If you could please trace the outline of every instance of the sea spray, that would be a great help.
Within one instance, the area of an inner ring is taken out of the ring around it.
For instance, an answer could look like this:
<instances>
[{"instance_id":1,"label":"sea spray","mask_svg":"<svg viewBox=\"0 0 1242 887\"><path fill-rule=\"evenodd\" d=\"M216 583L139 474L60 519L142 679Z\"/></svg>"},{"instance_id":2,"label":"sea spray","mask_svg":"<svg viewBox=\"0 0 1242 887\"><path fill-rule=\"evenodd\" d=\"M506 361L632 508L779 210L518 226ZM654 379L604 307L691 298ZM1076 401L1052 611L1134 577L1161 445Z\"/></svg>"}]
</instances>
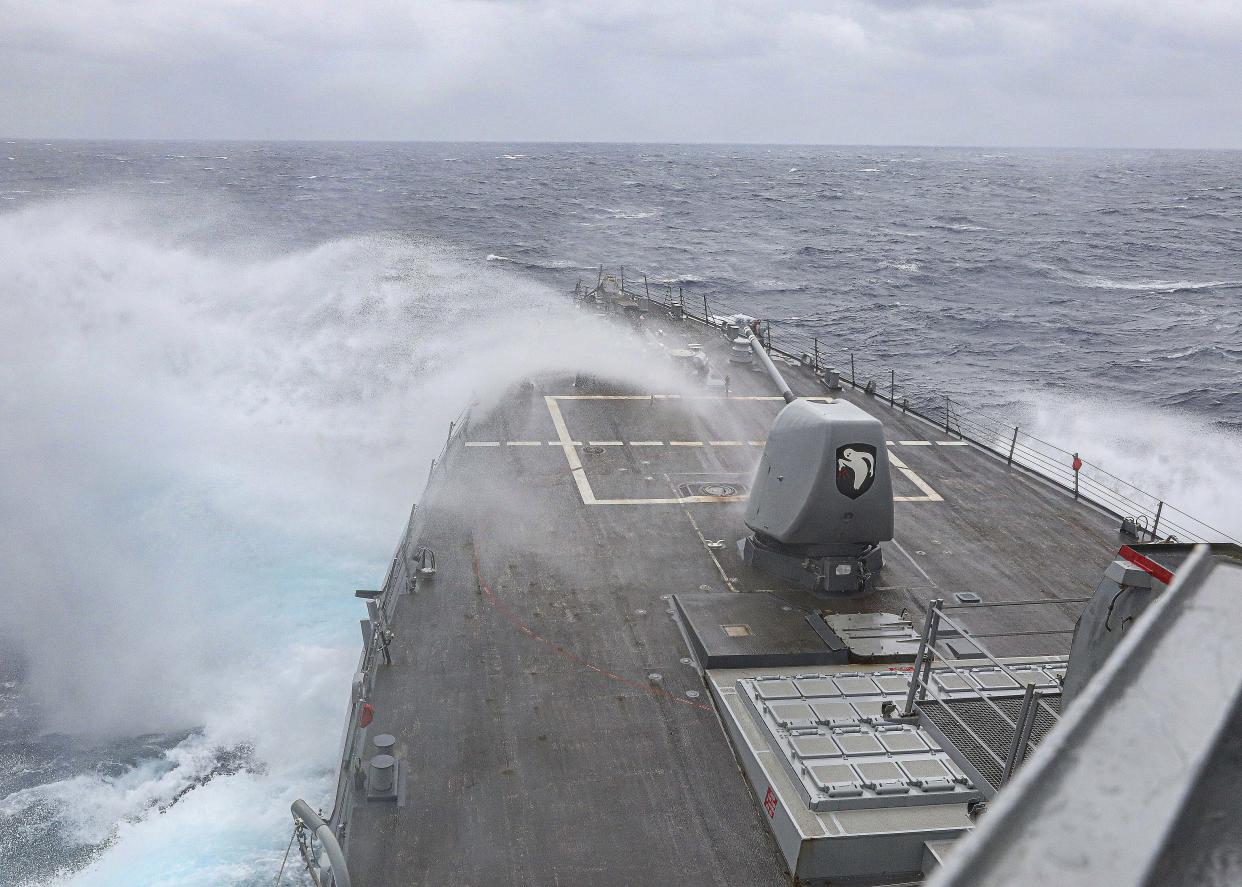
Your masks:
<instances>
[{"instance_id":1,"label":"sea spray","mask_svg":"<svg viewBox=\"0 0 1242 887\"><path fill-rule=\"evenodd\" d=\"M168 207L98 196L32 205L0 218L0 316L3 435L0 439L0 600L28 668L22 689L34 713L21 740L55 732L97 750L95 761L78 749L78 770L8 794L0 811L6 823L34 819L33 827L3 831L4 856L44 856L17 877L30 883L77 864L85 847L92 862L71 879L86 884L265 882L271 878L289 830L288 803L299 794L321 803L328 795L357 640L354 587L378 582L400 526L453 419L471 401L484 410L514 382L534 374L584 368L667 390L636 335L569 309L563 295L424 239L378 236L331 241L296 250L210 237L228 212L213 206L213 219L168 226ZM115 760L118 745L147 734L153 738L138 759Z\"/></svg>"},{"instance_id":2,"label":"sea spray","mask_svg":"<svg viewBox=\"0 0 1242 887\"><path fill-rule=\"evenodd\" d=\"M1066 450L1079 452L1083 459L1102 467L1125 482L1124 492L1148 507L1160 500L1235 539L1242 539L1242 502L1238 497L1232 467L1242 463L1242 439L1197 417L1173 410L1157 411L1130 404L1049 395L1029 396L1033 420L1027 431ZM1166 513L1171 523L1189 524L1184 518ZM1152 498L1137 497L1133 489L1144 491Z\"/></svg>"}]
</instances>

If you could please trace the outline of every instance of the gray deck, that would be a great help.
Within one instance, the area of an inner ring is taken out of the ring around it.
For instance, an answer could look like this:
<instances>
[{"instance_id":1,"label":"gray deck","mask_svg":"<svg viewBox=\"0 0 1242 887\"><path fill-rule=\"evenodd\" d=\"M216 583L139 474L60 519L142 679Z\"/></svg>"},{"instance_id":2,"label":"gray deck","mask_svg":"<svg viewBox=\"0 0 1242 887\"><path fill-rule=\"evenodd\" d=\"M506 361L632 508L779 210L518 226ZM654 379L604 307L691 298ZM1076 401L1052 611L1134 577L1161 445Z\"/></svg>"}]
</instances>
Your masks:
<instances>
[{"instance_id":1,"label":"gray deck","mask_svg":"<svg viewBox=\"0 0 1242 887\"><path fill-rule=\"evenodd\" d=\"M422 507L427 528L419 541L437 553L438 576L396 607L394 665L380 667L372 699L377 716L369 734L393 733L407 778L403 804L355 801L345 843L354 885L368 887L392 884L785 884L790 879L738 765L669 607L671 593L775 591L796 607L826 604L743 565L732 543L742 536L742 501L678 503L677 486L696 482L747 483L767 427L782 403L763 374L733 371L731 398L608 398L573 388L573 379L537 380L534 393L514 392L491 417L474 416L445 459L442 483ZM944 430L892 411L879 400L846 390L847 397L884 420L891 451L920 481L895 469L896 539L887 549L880 591L865 599L827 604L835 610L922 611L929 599L972 590L986 601L1088 597L1119 543L1115 521L972 446L944 445ZM983 609L962 616L979 632L1070 630L1080 605ZM1001 654L1065 653L1067 633L988 638L988 645ZM786 377L799 394L825 396L819 381L791 366ZM571 474L563 437L568 434L588 489ZM686 331L685 341L702 341L707 334L698 325ZM724 549L708 549L703 540L725 540ZM728 371L721 348L712 364Z\"/></svg>"}]
</instances>

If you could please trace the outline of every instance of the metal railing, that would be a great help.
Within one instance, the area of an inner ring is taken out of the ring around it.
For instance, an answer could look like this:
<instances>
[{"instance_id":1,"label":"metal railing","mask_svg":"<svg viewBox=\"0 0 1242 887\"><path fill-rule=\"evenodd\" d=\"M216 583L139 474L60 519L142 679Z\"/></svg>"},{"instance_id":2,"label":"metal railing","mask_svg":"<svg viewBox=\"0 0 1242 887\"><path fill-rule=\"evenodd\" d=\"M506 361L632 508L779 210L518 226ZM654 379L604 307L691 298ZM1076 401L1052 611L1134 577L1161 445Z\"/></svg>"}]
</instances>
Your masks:
<instances>
[{"instance_id":1,"label":"metal railing","mask_svg":"<svg viewBox=\"0 0 1242 887\"><path fill-rule=\"evenodd\" d=\"M390 627L401 594L415 590L417 576L434 574L435 555L418 541L426 512L415 503L404 532L388 567L378 595L367 602L370 628L351 686L349 710L339 757L337 781L331 813L319 822L326 832L302 815L312 809L301 800L294 803L295 832L304 862L314 882L322 887L348 887L349 882L342 855L327 871L321 868L318 854L314 852L313 835L326 850L328 837L344 847L348 830L351 791L360 786L364 772L362 755L366 730L362 717L368 709L376 675L381 664L391 664L390 647L393 637ZM426 498L447 467L452 445L468 428L472 405L468 405L450 424L444 446L432 461L422 498Z\"/></svg>"},{"instance_id":2,"label":"metal railing","mask_svg":"<svg viewBox=\"0 0 1242 887\"><path fill-rule=\"evenodd\" d=\"M1082 501L1088 502L1119 519L1127 532L1140 541L1220 542L1239 540L1171 505L1161 496L1146 491L1073 452L1034 435L1015 424L965 404L933 382L923 382L855 352L827 346L825 339L796 328L774 328L772 321L760 320L758 334L769 352L806 367L819 375L835 369L843 383L868 393L891 408L926 421L947 436L965 440L1003 459L1008 466L1027 470ZM641 288L626 287L626 294L704 325L720 329L724 317L750 312L703 292L688 297L683 287L667 283L651 284L642 276Z\"/></svg>"},{"instance_id":3,"label":"metal railing","mask_svg":"<svg viewBox=\"0 0 1242 887\"><path fill-rule=\"evenodd\" d=\"M913 717L918 714L918 705L930 696L941 704L942 710L993 760L1000 771L1000 784L1007 782L1030 751L1037 712L1042 709L1055 725L1061 716L1039 696L1036 683L1029 681L989 652L968 629L945 614L943 599L934 599L929 604L904 706L901 712L902 717ZM981 657L1012 680L1014 688L1024 688L1024 694L1017 718L1013 718L997 703L992 695L977 688L966 672L952 662L959 657L939 648L942 626L946 626L958 637L970 642ZM1007 756L1003 759L949 703L966 698L981 701L1012 732ZM961 680L963 691L943 692L932 681L933 667L937 659L941 670L947 669ZM1067 603L1059 599L1005 602L1013 606Z\"/></svg>"},{"instance_id":4,"label":"metal railing","mask_svg":"<svg viewBox=\"0 0 1242 887\"><path fill-rule=\"evenodd\" d=\"M291 810L295 823L294 838L298 844L300 853L315 884L319 887L351 887L351 881L342 849L332 829L306 802L299 799L292 803ZM316 843L329 864L325 867L319 863L321 853L316 851Z\"/></svg>"}]
</instances>

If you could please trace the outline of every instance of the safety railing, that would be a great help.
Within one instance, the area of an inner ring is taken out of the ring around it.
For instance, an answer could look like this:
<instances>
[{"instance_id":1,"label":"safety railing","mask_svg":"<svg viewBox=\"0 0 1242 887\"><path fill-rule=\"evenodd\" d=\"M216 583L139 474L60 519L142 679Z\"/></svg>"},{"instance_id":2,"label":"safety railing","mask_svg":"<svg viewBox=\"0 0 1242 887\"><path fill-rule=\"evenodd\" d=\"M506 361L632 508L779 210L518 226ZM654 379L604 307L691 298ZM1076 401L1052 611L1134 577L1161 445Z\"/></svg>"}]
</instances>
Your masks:
<instances>
[{"instance_id":1,"label":"safety railing","mask_svg":"<svg viewBox=\"0 0 1242 887\"><path fill-rule=\"evenodd\" d=\"M934 599L929 603L904 706L900 713L903 718L918 715L918 705L931 697L941 704L941 709L974 742L978 749L992 759L1000 773L999 787L1008 781L1030 751L1037 713L1042 710L1055 725L1060 716L1039 694L1037 685L993 655L968 629L945 614L943 599ZM971 661L974 669L985 661L1013 680L1013 688L1024 688L1022 703L1015 719L997 702L995 695L978 688L965 671L954 663L958 657L940 645L946 626L954 637L969 641L976 652ZM1011 737L1007 755L1003 758L951 704L968 698L982 703L1007 727ZM952 692L942 690L932 679L934 666L956 675L963 689ZM1068 603L1062 600L1042 600L1004 602L1010 606L1030 606Z\"/></svg>"},{"instance_id":2,"label":"safety railing","mask_svg":"<svg viewBox=\"0 0 1242 887\"><path fill-rule=\"evenodd\" d=\"M366 728L374 711L369 702L380 664L391 664L390 646L395 637L390 627L401 594L414 591L418 577L430 578L435 572L435 556L431 550L419 544L420 530L426 513L416 503L412 509L407 525L378 592L366 593L369 629L351 685L349 708L338 764L338 775L331 812L325 819L319 819L321 814L312 814L319 823L314 825L305 815L311 808L300 800L294 803L295 834L307 869L315 883L321 887L348 887L349 882L343 855L327 869L323 869L314 841L326 850L330 838L339 848L345 846L351 806L349 801L351 790L361 787L364 774L362 754ZM450 424L444 445L432 461L422 498L426 498L447 466L453 444L468 428L472 405L468 405Z\"/></svg>"},{"instance_id":3,"label":"safety railing","mask_svg":"<svg viewBox=\"0 0 1242 887\"><path fill-rule=\"evenodd\" d=\"M292 802L291 809L295 824L293 836L290 843L297 842L300 854L316 887L351 887L351 880L341 846L331 827L304 801L299 799ZM283 878L284 866L284 862L277 878L277 887Z\"/></svg>"},{"instance_id":4,"label":"safety railing","mask_svg":"<svg viewBox=\"0 0 1242 887\"><path fill-rule=\"evenodd\" d=\"M1077 453L1034 435L1014 423L968 405L938 385L911 377L857 352L828 346L830 340L786 325L774 327L771 321L760 319L758 335L769 352L801 364L819 375L835 369L843 382L933 426L948 436L968 441L1003 459L1007 465L1031 472L1068 493L1117 517L1124 531L1139 541L1238 542L1225 532L1171 505L1164 497L1146 491ZM705 325L720 328L727 317L750 312L704 292L686 294L684 286L666 282L654 283L632 275L625 285L626 294Z\"/></svg>"}]
</instances>

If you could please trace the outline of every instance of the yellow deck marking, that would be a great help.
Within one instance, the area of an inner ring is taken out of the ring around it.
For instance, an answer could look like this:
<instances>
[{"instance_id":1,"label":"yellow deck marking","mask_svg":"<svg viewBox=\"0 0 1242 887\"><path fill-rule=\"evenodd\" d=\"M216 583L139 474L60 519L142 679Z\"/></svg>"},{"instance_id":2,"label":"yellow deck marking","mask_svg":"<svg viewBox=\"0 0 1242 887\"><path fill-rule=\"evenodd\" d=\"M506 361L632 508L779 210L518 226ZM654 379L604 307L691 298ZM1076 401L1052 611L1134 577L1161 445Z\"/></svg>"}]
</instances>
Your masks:
<instances>
[{"instance_id":1,"label":"yellow deck marking","mask_svg":"<svg viewBox=\"0 0 1242 887\"><path fill-rule=\"evenodd\" d=\"M915 497L903 496L894 496L894 502L940 502L944 499L930 487L924 480L897 457L890 453L889 458L891 463L922 491L924 495Z\"/></svg>"}]
</instances>

